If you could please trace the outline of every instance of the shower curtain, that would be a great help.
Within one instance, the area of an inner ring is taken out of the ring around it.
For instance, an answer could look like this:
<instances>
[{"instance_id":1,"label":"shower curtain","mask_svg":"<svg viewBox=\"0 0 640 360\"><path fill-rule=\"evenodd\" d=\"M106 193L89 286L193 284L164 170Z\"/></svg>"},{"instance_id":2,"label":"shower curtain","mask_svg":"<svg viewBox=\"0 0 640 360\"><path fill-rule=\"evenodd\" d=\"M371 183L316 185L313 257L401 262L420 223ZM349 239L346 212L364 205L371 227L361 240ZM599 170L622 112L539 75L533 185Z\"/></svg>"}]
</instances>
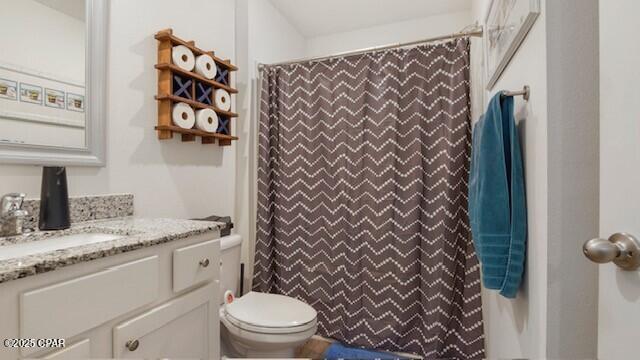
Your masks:
<instances>
[{"instance_id":1,"label":"shower curtain","mask_svg":"<svg viewBox=\"0 0 640 360\"><path fill-rule=\"evenodd\" d=\"M253 288L257 291L278 293L302 299L318 310L318 333L352 345L376 349L416 353L426 358L479 359L485 357L478 263L471 239L467 210L467 192L470 149L469 39L459 39L445 43L355 55L334 59L268 67L263 69L258 142L258 196L257 233Z\"/></svg>"}]
</instances>

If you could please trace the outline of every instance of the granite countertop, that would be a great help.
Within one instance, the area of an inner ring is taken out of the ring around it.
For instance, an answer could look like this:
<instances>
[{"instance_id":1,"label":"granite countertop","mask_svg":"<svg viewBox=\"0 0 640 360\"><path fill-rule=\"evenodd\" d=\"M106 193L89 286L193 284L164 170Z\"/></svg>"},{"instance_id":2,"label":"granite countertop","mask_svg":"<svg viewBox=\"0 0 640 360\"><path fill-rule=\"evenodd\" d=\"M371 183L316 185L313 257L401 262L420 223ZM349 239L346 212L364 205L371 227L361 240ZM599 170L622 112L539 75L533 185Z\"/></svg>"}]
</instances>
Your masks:
<instances>
[{"instance_id":1,"label":"granite countertop","mask_svg":"<svg viewBox=\"0 0 640 360\"><path fill-rule=\"evenodd\" d=\"M3 246L35 241L45 241L49 238L82 233L96 233L120 235L124 237L113 240L78 246L32 255L0 260L0 283L29 276L51 271L70 265L131 251L217 230L225 224L216 222L170 219L149 219L129 217L74 223L70 229L59 231L39 231L11 237L0 237L0 253Z\"/></svg>"}]
</instances>

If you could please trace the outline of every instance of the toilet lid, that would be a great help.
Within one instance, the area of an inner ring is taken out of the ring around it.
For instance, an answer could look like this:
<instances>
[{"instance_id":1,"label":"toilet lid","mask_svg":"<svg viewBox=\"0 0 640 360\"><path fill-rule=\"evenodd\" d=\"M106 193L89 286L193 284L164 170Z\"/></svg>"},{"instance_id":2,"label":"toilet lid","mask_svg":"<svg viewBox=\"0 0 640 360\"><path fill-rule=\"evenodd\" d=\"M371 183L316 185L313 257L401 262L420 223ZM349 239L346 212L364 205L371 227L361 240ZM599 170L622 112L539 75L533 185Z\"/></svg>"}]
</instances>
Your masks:
<instances>
[{"instance_id":1,"label":"toilet lid","mask_svg":"<svg viewBox=\"0 0 640 360\"><path fill-rule=\"evenodd\" d=\"M243 323L259 327L268 328L287 328L300 326L311 322L315 320L317 315L316 311L310 306L301 301L287 296L272 294L254 292L250 292L245 295L234 300L231 304L227 304L225 308L226 314L236 320Z\"/></svg>"}]
</instances>

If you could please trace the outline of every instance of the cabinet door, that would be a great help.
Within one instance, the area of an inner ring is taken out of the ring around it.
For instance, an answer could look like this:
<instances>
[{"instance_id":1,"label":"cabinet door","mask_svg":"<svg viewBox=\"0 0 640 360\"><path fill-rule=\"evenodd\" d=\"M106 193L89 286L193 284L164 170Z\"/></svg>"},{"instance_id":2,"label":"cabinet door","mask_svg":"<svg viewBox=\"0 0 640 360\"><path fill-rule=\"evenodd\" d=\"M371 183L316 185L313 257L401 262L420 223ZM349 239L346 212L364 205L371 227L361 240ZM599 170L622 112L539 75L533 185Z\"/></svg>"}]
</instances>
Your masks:
<instances>
[{"instance_id":1,"label":"cabinet door","mask_svg":"<svg viewBox=\"0 0 640 360\"><path fill-rule=\"evenodd\" d=\"M218 297L219 285L217 280L210 284L161 305L115 327L113 337L113 358L186 358L219 359L219 322L217 301Z\"/></svg>"},{"instance_id":2,"label":"cabinet door","mask_svg":"<svg viewBox=\"0 0 640 360\"><path fill-rule=\"evenodd\" d=\"M90 339L85 339L68 346L63 349L49 354L41 358L44 360L61 360L84 359L88 359L91 357L90 348Z\"/></svg>"}]
</instances>

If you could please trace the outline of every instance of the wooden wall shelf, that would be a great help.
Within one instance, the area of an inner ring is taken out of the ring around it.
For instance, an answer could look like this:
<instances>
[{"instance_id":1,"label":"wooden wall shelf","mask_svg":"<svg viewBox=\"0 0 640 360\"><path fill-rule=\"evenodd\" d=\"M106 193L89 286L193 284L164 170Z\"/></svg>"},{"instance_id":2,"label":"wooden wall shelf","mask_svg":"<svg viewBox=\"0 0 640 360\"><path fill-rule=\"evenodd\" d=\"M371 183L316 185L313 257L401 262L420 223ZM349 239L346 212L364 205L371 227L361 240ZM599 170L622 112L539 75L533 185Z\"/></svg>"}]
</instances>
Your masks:
<instances>
[{"instance_id":1,"label":"wooden wall shelf","mask_svg":"<svg viewBox=\"0 0 640 360\"><path fill-rule=\"evenodd\" d=\"M214 106L213 95L216 89L223 89L232 94L237 94L238 90L232 87L231 73L239 69L228 60L224 60L216 56L213 51L205 51L195 46L194 41L186 41L174 36L171 29L164 29L155 34L155 38L158 42L158 58L155 67L158 71L158 92L155 98L158 102L158 121L156 128L159 140L172 139L174 134L180 134L183 142L193 142L200 136L202 144L213 144L217 141L220 146L230 146L234 140L238 140L238 137L232 135L233 122L237 120L238 115L231 111L225 111ZM171 118L173 105L180 102L188 104L195 110L204 109L210 109L216 112L219 118L228 124L218 129L226 129L225 133L217 132L206 132L195 128L191 129L185 129L174 125ZM218 76L224 84L214 79L209 79L194 72L185 70L172 63L172 54L173 46L182 45L187 47L197 56L205 54L210 55L214 60L219 70L219 74L226 73L226 77L222 75ZM173 86L174 82L174 76L191 80L190 99L174 92ZM210 103L197 101L196 92L196 83L212 89L209 99Z\"/></svg>"},{"instance_id":2,"label":"wooden wall shelf","mask_svg":"<svg viewBox=\"0 0 640 360\"><path fill-rule=\"evenodd\" d=\"M218 139L219 145L223 146L227 145L231 145L231 140L238 140L238 137L217 133L210 133L196 129L184 129L173 125L165 126L158 125L154 128L159 131L169 131L173 133L177 133L182 134L182 142L190 142L195 141L195 137L202 137L202 144L209 144L214 143L214 139Z\"/></svg>"}]
</instances>

